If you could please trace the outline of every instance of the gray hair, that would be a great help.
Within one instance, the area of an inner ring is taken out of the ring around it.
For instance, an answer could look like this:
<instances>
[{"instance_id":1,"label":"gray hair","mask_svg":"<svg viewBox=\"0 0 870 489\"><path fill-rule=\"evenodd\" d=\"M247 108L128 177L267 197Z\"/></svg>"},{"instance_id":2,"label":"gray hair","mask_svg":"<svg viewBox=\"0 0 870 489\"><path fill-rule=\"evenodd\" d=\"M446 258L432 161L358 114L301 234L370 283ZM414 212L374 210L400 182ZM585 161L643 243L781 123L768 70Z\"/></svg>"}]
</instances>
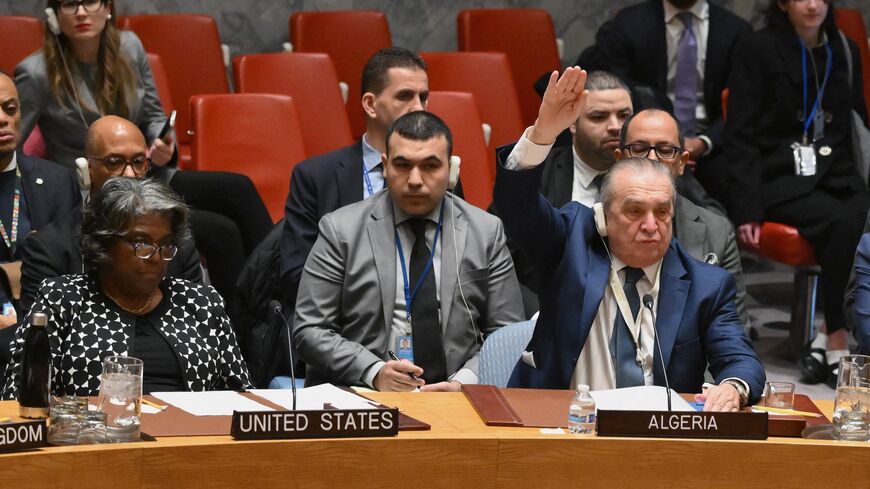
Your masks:
<instances>
[{"instance_id":1,"label":"gray hair","mask_svg":"<svg viewBox=\"0 0 870 489\"><path fill-rule=\"evenodd\" d=\"M596 70L588 73L585 85L585 89L591 92L594 91L599 91L621 89L630 93L630 90L627 84L617 76L609 72L600 70Z\"/></svg>"},{"instance_id":2,"label":"gray hair","mask_svg":"<svg viewBox=\"0 0 870 489\"><path fill-rule=\"evenodd\" d=\"M603 204L605 209L608 209L614 193L613 184L613 180L618 173L627 172L631 172L640 175L651 175L659 174L666 177L669 181L672 193L672 200L675 199L676 193L675 179L669 168L660 162L644 157L631 157L616 162L612 168L604 175L601 186L600 200Z\"/></svg>"},{"instance_id":3,"label":"gray hair","mask_svg":"<svg viewBox=\"0 0 870 489\"><path fill-rule=\"evenodd\" d=\"M84 208L80 242L84 266L88 272L97 272L111 264L111 258L108 253L108 244L114 238L122 234L131 226L135 218L146 215L159 214L169 219L172 232L172 241L177 245L191 237L188 225L190 211L181 198L162 182L151 179L140 179L124 177L115 177L106 181L101 189Z\"/></svg>"}]
</instances>

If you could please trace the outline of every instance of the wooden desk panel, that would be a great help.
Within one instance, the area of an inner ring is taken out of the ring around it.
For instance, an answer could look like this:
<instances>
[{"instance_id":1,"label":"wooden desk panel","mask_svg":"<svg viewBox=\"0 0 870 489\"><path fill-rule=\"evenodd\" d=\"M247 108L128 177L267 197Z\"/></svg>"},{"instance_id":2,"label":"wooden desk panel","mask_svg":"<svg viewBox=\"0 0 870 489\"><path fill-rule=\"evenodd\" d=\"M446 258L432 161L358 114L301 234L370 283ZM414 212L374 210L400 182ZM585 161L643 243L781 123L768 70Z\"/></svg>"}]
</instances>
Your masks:
<instances>
[{"instance_id":1,"label":"wooden desk panel","mask_svg":"<svg viewBox=\"0 0 870 489\"><path fill-rule=\"evenodd\" d=\"M536 488L641 486L646 487L856 487L870 479L870 444L777 438L761 441L642 439L597 438L590 435L543 435L535 428L485 427L462 393L374 393L369 396L432 425L432 431L401 432L397 438L234 442L227 436L161 438L156 442L98 446L56 447L25 453L0 455L3 481L17 481L15 488L110 487L165 489L175 487L294 487L337 489L345 487L388 488ZM18 408L14 402L0 402L0 416L14 416ZM818 402L824 412L831 413L832 402Z\"/></svg>"}]
</instances>

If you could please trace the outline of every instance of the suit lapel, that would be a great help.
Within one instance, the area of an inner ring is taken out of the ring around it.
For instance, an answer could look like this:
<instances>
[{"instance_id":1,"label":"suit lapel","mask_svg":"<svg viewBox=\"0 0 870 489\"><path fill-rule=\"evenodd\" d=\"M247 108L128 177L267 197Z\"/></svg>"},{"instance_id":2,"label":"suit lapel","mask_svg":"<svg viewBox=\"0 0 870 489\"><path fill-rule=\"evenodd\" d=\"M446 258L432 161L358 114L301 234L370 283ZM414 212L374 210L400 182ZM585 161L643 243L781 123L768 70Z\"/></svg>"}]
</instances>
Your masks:
<instances>
[{"instance_id":1,"label":"suit lapel","mask_svg":"<svg viewBox=\"0 0 870 489\"><path fill-rule=\"evenodd\" d=\"M457 271L457 265L461 264L465 247L467 232L467 226L462 211L456 206L452 196L445 195L445 216L442 230L441 247L441 265L440 294L442 331L446 332L453 303L453 297L458 280ZM455 237L453 230L455 222ZM456 250L459 253L457 257Z\"/></svg>"},{"instance_id":2,"label":"suit lapel","mask_svg":"<svg viewBox=\"0 0 870 489\"><path fill-rule=\"evenodd\" d=\"M696 257L702 257L706 251L704 247L706 232L706 226L700 219L700 215L697 207L689 201L683 197L678 195L676 200L675 211L675 222L676 230L675 235L680 243L689 255Z\"/></svg>"},{"instance_id":3,"label":"suit lapel","mask_svg":"<svg viewBox=\"0 0 870 489\"><path fill-rule=\"evenodd\" d=\"M570 150L571 146L566 146L558 153L554 159L553 178L552 182L553 186L553 197L552 202L554 207L560 208L571 201L573 188L573 151Z\"/></svg>"},{"instance_id":4,"label":"suit lapel","mask_svg":"<svg viewBox=\"0 0 870 489\"><path fill-rule=\"evenodd\" d=\"M721 104L721 93L716 93L717 82L719 78L719 73L714 72L726 62L728 43L731 37L725 33L719 32L723 29L722 13L712 5L708 5L709 18L708 27L706 59L704 70L704 99L710 101L714 104Z\"/></svg>"},{"instance_id":5,"label":"suit lapel","mask_svg":"<svg viewBox=\"0 0 870 489\"><path fill-rule=\"evenodd\" d=\"M396 290L396 264L395 231L393 212L389 193L383 193L372 198L379 199L373 207L367 229L380 287L385 329L389 331L392 320Z\"/></svg>"},{"instance_id":6,"label":"suit lapel","mask_svg":"<svg viewBox=\"0 0 870 489\"><path fill-rule=\"evenodd\" d=\"M669 248L663 260L660 281L656 319L657 333L665 366L669 364L670 356L681 324L691 282L683 278L687 273L681 262L673 244ZM658 385L663 382L661 366L658 362L654 362L654 379Z\"/></svg>"},{"instance_id":7,"label":"suit lapel","mask_svg":"<svg viewBox=\"0 0 870 489\"><path fill-rule=\"evenodd\" d=\"M653 1L653 17L647 25L653 27L646 32L649 32L648 45L649 49L648 53L652 54L653 59L649 60L656 68L657 89L665 90L667 86L667 69L668 65L667 52L666 27L664 21L664 8L661 1Z\"/></svg>"},{"instance_id":8,"label":"suit lapel","mask_svg":"<svg viewBox=\"0 0 870 489\"><path fill-rule=\"evenodd\" d=\"M341 207L363 200L362 184L363 180L363 164L362 141L360 138L343 156L336 170L336 177L338 185L339 195L339 202Z\"/></svg>"}]
</instances>

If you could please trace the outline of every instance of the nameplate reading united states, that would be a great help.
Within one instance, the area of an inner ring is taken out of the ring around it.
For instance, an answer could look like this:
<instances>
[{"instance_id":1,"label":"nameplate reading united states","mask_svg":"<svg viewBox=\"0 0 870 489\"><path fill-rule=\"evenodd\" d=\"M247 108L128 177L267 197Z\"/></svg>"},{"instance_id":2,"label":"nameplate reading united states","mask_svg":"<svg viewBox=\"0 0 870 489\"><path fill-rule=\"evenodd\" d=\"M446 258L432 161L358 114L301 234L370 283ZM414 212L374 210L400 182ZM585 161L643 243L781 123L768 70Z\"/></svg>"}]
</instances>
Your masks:
<instances>
[{"instance_id":1,"label":"nameplate reading united states","mask_svg":"<svg viewBox=\"0 0 870 489\"><path fill-rule=\"evenodd\" d=\"M766 439L768 435L768 413L726 412L694 412L598 410L596 430L598 436L689 438L731 439Z\"/></svg>"},{"instance_id":2,"label":"nameplate reading united states","mask_svg":"<svg viewBox=\"0 0 870 489\"><path fill-rule=\"evenodd\" d=\"M234 412L232 421L231 434L235 440L336 438L363 437L382 437L397 436L399 429L399 409L387 409L284 411Z\"/></svg>"},{"instance_id":3,"label":"nameplate reading united states","mask_svg":"<svg viewBox=\"0 0 870 489\"><path fill-rule=\"evenodd\" d=\"M47 432L45 419L32 421L0 424L0 452L8 452L20 450L31 449L47 446Z\"/></svg>"}]
</instances>

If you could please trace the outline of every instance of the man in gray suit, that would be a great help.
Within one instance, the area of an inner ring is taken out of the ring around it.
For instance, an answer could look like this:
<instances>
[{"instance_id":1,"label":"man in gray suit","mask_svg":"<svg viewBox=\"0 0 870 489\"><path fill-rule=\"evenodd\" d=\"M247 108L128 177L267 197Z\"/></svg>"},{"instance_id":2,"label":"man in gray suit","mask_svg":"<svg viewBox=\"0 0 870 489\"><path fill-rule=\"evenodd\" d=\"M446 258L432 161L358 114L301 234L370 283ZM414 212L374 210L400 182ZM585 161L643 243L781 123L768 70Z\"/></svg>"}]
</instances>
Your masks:
<instances>
[{"instance_id":1,"label":"man in gray suit","mask_svg":"<svg viewBox=\"0 0 870 489\"><path fill-rule=\"evenodd\" d=\"M485 337L502 325L523 320L520 294L501 221L445 191L458 179L458 164L451 163L452 137L444 122L427 112L413 112L398 118L388 131L383 166L387 188L371 198L325 215L319 224L319 236L305 264L296 304L293 342L302 359L308 366L306 385L330 382L341 385L365 385L382 391L421 390L458 390L462 383L477 383L479 348Z\"/></svg>"}]
</instances>

